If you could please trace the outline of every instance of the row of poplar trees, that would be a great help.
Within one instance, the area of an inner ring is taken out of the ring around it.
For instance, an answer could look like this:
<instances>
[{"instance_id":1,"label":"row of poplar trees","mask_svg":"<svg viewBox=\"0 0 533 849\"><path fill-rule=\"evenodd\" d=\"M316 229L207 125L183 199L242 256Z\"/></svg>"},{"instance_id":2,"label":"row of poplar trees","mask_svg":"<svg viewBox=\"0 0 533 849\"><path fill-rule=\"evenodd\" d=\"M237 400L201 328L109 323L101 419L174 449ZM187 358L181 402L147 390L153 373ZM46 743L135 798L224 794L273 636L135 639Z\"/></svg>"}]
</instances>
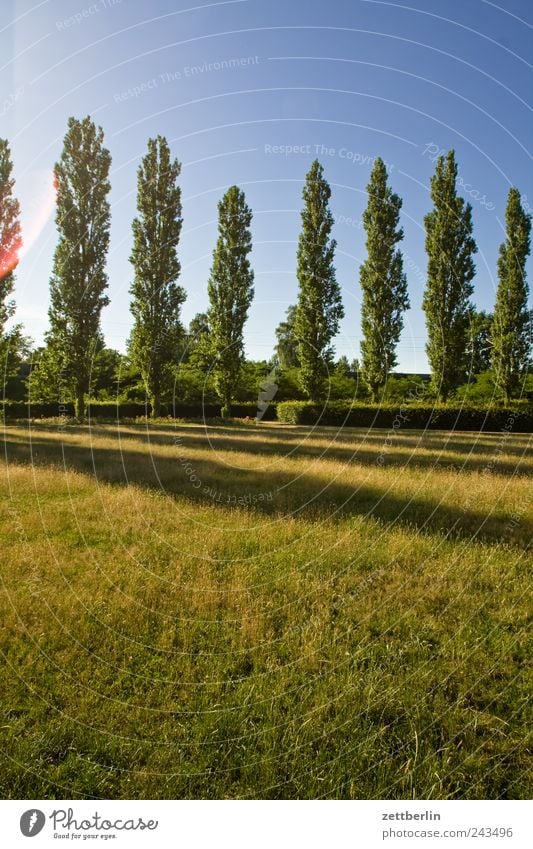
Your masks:
<instances>
[{"instance_id":1,"label":"row of poplar trees","mask_svg":"<svg viewBox=\"0 0 533 849\"><path fill-rule=\"evenodd\" d=\"M100 319L102 308L108 304L106 265L110 229L109 178L112 157L104 145L103 131L88 118L70 119L61 156L55 167L58 239L50 284L49 328L45 348L38 365L39 375L57 388L58 398L74 397L77 417L84 415L96 355L103 346ZM153 416L157 416L183 350L184 336L180 315L186 292L178 283L180 272L178 249L182 226L180 163L172 158L166 138L151 139L138 171L137 215L133 222L131 309L134 321L128 344L130 360L142 375ZM432 209L426 217L427 280L423 303L427 324L427 349L435 391L444 402L465 375L476 246L472 233L472 209L456 192L457 167L453 150L438 160L431 184ZM403 231L399 224L402 201L390 188L384 162L377 158L368 185L368 204L363 216L368 256L360 268L362 315L361 372L376 400L397 360L396 351L409 301L401 251ZM331 234L334 221L329 205L331 191L319 162L312 162L303 190L302 229L298 240L297 271L299 294L293 318L301 387L312 401L323 400L333 355L332 342L344 313L334 262L336 243ZM228 415L244 356L243 330L254 291L250 261L252 213L240 188L231 186L218 204L218 233L208 285L209 306L203 338L224 415ZM506 238L500 248L497 293L491 339L492 364L497 384L506 403L513 397L529 367L531 347L525 263L530 249L531 217L523 210L519 190L510 188L506 213ZM4 327L15 306L8 299L14 284L13 272L21 242L18 203L15 198L9 145L0 139L0 329L4 346L10 341Z\"/></svg>"}]
</instances>

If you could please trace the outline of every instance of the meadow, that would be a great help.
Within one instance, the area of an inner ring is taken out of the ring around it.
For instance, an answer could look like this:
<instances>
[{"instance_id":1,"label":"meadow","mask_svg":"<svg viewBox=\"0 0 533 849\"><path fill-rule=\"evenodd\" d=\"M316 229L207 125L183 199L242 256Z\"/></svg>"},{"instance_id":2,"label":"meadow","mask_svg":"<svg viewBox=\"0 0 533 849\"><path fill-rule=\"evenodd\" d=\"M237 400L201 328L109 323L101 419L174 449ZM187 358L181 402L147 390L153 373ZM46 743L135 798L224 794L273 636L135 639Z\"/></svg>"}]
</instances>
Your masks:
<instances>
[{"instance_id":1,"label":"meadow","mask_svg":"<svg viewBox=\"0 0 533 849\"><path fill-rule=\"evenodd\" d=\"M2 652L0 792L4 798L346 798L422 799L527 798L531 793L531 544L533 524L530 437L525 434L315 429L285 425L163 423L75 426L50 422L4 426L4 456L1 470L2 576L0 647Z\"/></svg>"}]
</instances>

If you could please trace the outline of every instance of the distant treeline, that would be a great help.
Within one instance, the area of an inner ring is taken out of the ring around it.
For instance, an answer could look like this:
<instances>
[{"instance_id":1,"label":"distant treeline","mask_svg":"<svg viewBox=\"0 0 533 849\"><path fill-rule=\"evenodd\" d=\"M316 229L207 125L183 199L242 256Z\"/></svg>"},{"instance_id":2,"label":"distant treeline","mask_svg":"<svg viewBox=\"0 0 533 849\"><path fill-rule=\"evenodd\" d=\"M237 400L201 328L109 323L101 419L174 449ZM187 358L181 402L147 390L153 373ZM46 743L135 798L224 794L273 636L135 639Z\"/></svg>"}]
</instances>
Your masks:
<instances>
[{"instance_id":1,"label":"distant treeline","mask_svg":"<svg viewBox=\"0 0 533 849\"><path fill-rule=\"evenodd\" d=\"M166 403L218 403L223 416L253 388L265 410L274 397L321 404L330 399L396 400L409 391L409 378L393 378L404 313L410 306L402 251L401 198L391 189L385 162L375 159L367 188L368 200L363 217L367 255L359 270L362 299L361 360L350 363L343 357L335 363L333 343L344 312L335 266L334 220L329 206L331 190L318 159L306 175L297 252L298 298L276 330L277 346L269 362L245 362L243 332L254 293L254 274L250 263L252 212L240 187L230 186L218 204L218 232L207 288L209 307L184 329L180 315L186 292L178 283L181 270L178 254L182 225L180 166L164 137L150 138L137 175L137 214L132 224L131 332L125 357L105 347L100 321L103 308L109 304L106 264L110 235L110 154L104 145L104 132L88 117L69 120L61 155L54 168L58 238L50 280L49 326L43 347L34 352L20 325L5 329L16 309L11 297L22 239L9 142L0 139L0 336L5 398L72 408L78 418L85 416L88 398L146 401L152 416L159 416ZM477 248L473 235L472 208L457 192L458 170L453 150L438 157L431 183L432 208L425 217L427 265L423 303L431 377L424 385L424 396L443 403L452 397L468 396L471 401L498 398L507 405L527 390L531 363L531 324L525 266L530 250L531 216L524 210L518 188L510 188L505 216L506 234L499 251L497 292L493 313L478 312L471 301Z\"/></svg>"}]
</instances>

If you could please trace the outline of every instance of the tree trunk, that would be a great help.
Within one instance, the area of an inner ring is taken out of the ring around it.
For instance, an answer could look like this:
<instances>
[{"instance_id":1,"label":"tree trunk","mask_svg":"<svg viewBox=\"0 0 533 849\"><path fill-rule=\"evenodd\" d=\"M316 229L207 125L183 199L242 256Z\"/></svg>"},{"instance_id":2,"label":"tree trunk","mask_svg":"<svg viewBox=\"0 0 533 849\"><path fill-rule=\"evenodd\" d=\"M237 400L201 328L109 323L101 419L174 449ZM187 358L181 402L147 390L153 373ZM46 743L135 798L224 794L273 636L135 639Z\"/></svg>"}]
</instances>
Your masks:
<instances>
[{"instance_id":1,"label":"tree trunk","mask_svg":"<svg viewBox=\"0 0 533 849\"><path fill-rule=\"evenodd\" d=\"M151 418L157 418L160 416L161 402L160 395L157 391L151 398Z\"/></svg>"},{"instance_id":2,"label":"tree trunk","mask_svg":"<svg viewBox=\"0 0 533 849\"><path fill-rule=\"evenodd\" d=\"M85 414L85 394L84 389L78 388L76 397L75 406L75 410L76 418L83 419Z\"/></svg>"},{"instance_id":3,"label":"tree trunk","mask_svg":"<svg viewBox=\"0 0 533 849\"><path fill-rule=\"evenodd\" d=\"M231 392L226 390L224 393L223 404L221 411L222 418L227 418L231 417Z\"/></svg>"}]
</instances>

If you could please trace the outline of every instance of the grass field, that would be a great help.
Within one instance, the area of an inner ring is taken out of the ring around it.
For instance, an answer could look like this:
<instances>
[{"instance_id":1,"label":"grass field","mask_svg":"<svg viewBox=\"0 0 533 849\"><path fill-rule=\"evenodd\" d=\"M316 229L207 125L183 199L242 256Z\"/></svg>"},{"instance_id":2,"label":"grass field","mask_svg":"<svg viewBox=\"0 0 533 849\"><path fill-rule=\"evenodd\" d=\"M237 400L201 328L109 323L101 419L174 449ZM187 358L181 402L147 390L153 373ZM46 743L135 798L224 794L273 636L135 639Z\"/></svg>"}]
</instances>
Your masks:
<instances>
[{"instance_id":1,"label":"grass field","mask_svg":"<svg viewBox=\"0 0 533 849\"><path fill-rule=\"evenodd\" d=\"M314 430L284 426L131 425L60 428L53 423L5 427L5 461L1 471L3 540L0 647L3 653L0 792L4 798L526 798L531 794L530 629L531 608L532 460L526 435Z\"/></svg>"}]
</instances>

